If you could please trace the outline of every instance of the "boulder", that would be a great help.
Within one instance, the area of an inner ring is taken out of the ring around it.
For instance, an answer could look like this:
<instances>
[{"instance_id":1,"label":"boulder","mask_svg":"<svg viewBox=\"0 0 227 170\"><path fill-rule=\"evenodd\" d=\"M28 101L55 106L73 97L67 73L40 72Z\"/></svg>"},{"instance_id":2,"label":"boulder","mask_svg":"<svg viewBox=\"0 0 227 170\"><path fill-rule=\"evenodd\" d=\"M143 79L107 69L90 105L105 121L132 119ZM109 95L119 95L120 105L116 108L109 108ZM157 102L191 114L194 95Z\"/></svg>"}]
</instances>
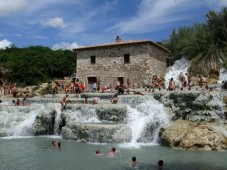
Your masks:
<instances>
[{"instance_id":1,"label":"boulder","mask_svg":"<svg viewBox=\"0 0 227 170\"><path fill-rule=\"evenodd\" d=\"M188 150L212 150L219 151L226 150L227 148L227 135L226 137L227 130L220 125L208 123L202 122L204 123L196 123L184 120L177 120L177 121L167 124L162 127L159 132L159 136L162 144L167 146L180 148Z\"/></svg>"},{"instance_id":2,"label":"boulder","mask_svg":"<svg viewBox=\"0 0 227 170\"><path fill-rule=\"evenodd\" d=\"M55 117L56 113L55 110L51 109L45 109L47 110L43 110L36 116L35 121L33 125L33 129L32 130L34 135L49 135L54 133L54 129Z\"/></svg>"}]
</instances>

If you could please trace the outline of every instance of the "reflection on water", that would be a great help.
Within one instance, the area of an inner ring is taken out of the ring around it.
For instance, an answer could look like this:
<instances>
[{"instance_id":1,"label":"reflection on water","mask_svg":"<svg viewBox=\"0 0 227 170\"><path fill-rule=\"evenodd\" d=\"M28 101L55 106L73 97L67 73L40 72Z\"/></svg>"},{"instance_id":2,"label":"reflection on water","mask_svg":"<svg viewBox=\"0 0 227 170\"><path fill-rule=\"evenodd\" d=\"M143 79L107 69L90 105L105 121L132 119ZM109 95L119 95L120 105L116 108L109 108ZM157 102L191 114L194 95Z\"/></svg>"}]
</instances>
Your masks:
<instances>
[{"instance_id":1,"label":"reflection on water","mask_svg":"<svg viewBox=\"0 0 227 170\"><path fill-rule=\"evenodd\" d=\"M157 169L157 163L159 159L165 160L164 161L165 170L195 170L224 170L227 166L227 160L226 162L227 152L212 152L186 151L173 149L157 145L151 146L140 146L140 148L128 147L123 147L119 144L107 144L103 145L95 144L89 144L72 141L67 141L59 138L39 137L34 137L32 138L6 139L0 138L0 169L5 170L11 169L22 170L71 170L112 170L121 170L136 169L143 170L152 169ZM51 142L54 140L62 142L62 149L60 150L51 149ZM109 158L107 155L111 147L117 147L117 156L113 158ZM138 164L133 168L129 163L134 154L137 158ZM100 157L95 156L95 150L99 149L104 155Z\"/></svg>"}]
</instances>

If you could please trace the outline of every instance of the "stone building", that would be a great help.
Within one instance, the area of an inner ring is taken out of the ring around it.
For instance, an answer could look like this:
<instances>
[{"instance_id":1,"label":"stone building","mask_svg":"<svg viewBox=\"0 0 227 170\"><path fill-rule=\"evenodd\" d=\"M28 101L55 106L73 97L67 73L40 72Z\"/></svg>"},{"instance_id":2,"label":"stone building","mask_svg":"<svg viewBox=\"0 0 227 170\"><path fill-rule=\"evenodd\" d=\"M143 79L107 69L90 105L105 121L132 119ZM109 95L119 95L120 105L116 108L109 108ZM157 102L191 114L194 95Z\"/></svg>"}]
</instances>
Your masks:
<instances>
[{"instance_id":1,"label":"stone building","mask_svg":"<svg viewBox=\"0 0 227 170\"><path fill-rule=\"evenodd\" d=\"M143 83L144 84L149 84L151 79L153 75L157 75L158 77L162 77L166 70L167 53L171 52L167 49L153 42L148 40L134 41L121 41L119 37L117 36L115 43L103 44L99 45L82 47L74 49L77 54L77 75L78 79L85 83L87 89L91 89L92 84L95 82L98 77L100 77L102 85L106 85L107 87L111 84L115 88L117 80L122 83L126 83L128 78L133 86L134 85L141 87Z\"/></svg>"}]
</instances>

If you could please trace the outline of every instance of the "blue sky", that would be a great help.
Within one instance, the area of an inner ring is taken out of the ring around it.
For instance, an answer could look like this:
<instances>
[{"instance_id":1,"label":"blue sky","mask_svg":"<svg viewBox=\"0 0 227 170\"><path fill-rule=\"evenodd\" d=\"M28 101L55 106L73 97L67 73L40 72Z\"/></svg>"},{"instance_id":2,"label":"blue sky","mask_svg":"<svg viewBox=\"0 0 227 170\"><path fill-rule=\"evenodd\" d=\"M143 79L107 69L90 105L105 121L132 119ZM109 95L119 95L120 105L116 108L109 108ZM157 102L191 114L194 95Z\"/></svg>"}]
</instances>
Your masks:
<instances>
[{"instance_id":1,"label":"blue sky","mask_svg":"<svg viewBox=\"0 0 227 170\"><path fill-rule=\"evenodd\" d=\"M184 26L189 26L195 23L201 23L206 21L205 16L209 10L219 11L221 6L227 6L227 0L141 0L0 0L0 49L14 44L18 47L25 47L33 45L38 45L47 46L54 49L63 48L71 49L80 46L85 46L106 43L114 42L117 35L121 37L122 41L133 40L151 40L156 42L168 38L172 30Z\"/></svg>"}]
</instances>

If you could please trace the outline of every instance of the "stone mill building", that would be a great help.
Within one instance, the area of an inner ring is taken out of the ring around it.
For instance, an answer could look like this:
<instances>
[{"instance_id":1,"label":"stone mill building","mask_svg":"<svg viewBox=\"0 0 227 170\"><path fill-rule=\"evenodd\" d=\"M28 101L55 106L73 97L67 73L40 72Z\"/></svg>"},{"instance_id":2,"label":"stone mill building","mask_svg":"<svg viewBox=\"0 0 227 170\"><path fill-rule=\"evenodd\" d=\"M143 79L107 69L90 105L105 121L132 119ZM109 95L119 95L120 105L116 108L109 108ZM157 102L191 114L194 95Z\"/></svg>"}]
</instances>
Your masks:
<instances>
[{"instance_id":1,"label":"stone mill building","mask_svg":"<svg viewBox=\"0 0 227 170\"><path fill-rule=\"evenodd\" d=\"M122 42L118 35L114 43L96 45L92 46L80 47L73 50L77 53L77 77L83 82L85 82L86 88L89 90L98 77L100 77L102 85L106 85L107 87L111 84L114 89L116 85L117 80L122 83L126 83L127 79L129 79L132 85L140 86L143 84L148 84L150 81L153 75L157 75L159 78L163 76L167 68L166 63L167 59L167 55L170 51L156 43L149 40L133 41L123 41Z\"/></svg>"}]
</instances>

